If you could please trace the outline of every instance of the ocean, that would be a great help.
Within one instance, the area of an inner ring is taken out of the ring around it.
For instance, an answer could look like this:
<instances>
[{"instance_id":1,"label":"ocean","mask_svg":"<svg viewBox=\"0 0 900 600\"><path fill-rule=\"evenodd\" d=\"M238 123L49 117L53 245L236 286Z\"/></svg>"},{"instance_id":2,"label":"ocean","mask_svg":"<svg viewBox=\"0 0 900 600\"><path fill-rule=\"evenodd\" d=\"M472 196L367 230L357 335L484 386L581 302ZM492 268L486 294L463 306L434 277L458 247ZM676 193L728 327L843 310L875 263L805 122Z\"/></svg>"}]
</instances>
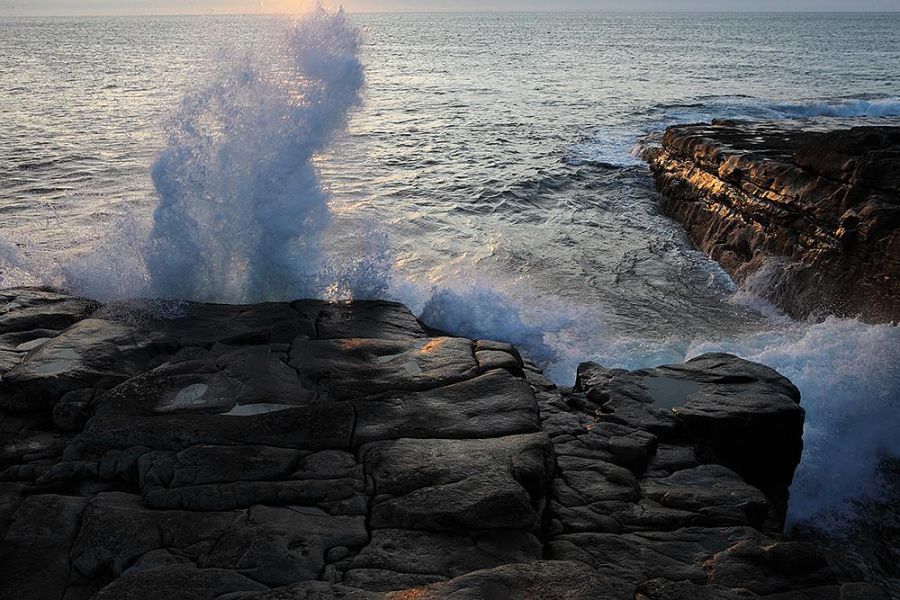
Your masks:
<instances>
[{"instance_id":1,"label":"ocean","mask_svg":"<svg viewBox=\"0 0 900 600\"><path fill-rule=\"evenodd\" d=\"M611 367L637 368L682 360L706 351L726 350L774 367L800 386L807 415L804 457L792 488L790 521L841 529L853 521L856 501L881 494L880 460L900 456L900 334L897 327L832 318L820 323L794 321L730 280L724 270L692 247L678 225L660 214L652 178L633 150L671 124L729 118L851 123L900 120L900 14L489 13L316 15L298 27L278 17L0 18L0 284L46 283L112 302L145 295L232 303L314 296L334 299L383 297L405 302L429 324L456 334L513 341L559 383L571 385L577 363L591 359Z\"/></svg>"}]
</instances>

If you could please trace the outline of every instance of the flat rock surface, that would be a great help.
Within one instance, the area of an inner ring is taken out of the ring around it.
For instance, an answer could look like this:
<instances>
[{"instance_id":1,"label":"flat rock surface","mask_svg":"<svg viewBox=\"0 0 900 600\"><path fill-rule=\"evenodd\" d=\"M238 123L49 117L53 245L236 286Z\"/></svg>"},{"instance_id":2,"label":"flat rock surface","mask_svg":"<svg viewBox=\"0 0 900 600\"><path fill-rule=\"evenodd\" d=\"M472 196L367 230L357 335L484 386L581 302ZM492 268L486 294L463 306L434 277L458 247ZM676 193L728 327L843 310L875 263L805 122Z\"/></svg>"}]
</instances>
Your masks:
<instances>
[{"instance_id":1,"label":"flat rock surface","mask_svg":"<svg viewBox=\"0 0 900 600\"><path fill-rule=\"evenodd\" d=\"M644 150L662 196L661 211L682 223L695 244L720 263L739 283L745 283L793 316L822 315L859 316L874 322L900 321L900 126L876 124L852 127L836 122L821 124L758 123L715 121L711 124L678 125L668 128L659 146Z\"/></svg>"},{"instance_id":2,"label":"flat rock surface","mask_svg":"<svg viewBox=\"0 0 900 600\"><path fill-rule=\"evenodd\" d=\"M817 547L780 536L789 482L799 458L803 415L796 388L772 370L725 355L708 355L684 364L628 373L585 363L573 390L561 392L508 344L441 335L426 328L403 306L382 301L334 305L315 301L245 306L179 304L167 307L168 320L141 304L105 307L48 290L22 288L0 292L0 599L250 600L454 598L663 599L718 597L824 598L879 597L877 589L839 580Z\"/></svg>"}]
</instances>

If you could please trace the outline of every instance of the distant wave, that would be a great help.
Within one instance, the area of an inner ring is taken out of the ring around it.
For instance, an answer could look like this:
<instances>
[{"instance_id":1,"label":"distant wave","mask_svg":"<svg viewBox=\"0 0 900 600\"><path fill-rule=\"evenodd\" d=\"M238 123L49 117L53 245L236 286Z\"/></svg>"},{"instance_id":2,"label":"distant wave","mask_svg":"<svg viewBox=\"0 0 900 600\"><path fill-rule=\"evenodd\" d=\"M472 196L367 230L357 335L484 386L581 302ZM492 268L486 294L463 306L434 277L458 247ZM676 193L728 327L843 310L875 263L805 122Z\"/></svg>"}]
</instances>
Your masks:
<instances>
[{"instance_id":1,"label":"distant wave","mask_svg":"<svg viewBox=\"0 0 900 600\"><path fill-rule=\"evenodd\" d=\"M670 125L710 121L717 118L744 120L790 120L824 118L848 119L859 118L879 118L900 117L900 97L814 99L798 102L789 102L740 96L724 96L720 97L707 97L681 103L662 103L650 107L643 113L633 115L631 122L622 126L599 128L569 150L566 160L572 164L591 163L605 165L630 166L642 164L635 151L640 139L652 133L661 131Z\"/></svg>"}]
</instances>

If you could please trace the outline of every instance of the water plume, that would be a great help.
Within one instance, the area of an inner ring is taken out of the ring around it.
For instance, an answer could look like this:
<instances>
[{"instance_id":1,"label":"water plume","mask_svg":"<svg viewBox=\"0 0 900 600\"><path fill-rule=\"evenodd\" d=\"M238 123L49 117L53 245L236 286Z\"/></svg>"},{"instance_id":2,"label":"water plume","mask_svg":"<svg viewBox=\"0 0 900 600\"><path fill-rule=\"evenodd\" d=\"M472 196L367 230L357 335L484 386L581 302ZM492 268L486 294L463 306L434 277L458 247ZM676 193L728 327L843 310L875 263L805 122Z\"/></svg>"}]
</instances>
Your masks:
<instances>
[{"instance_id":1,"label":"water plume","mask_svg":"<svg viewBox=\"0 0 900 600\"><path fill-rule=\"evenodd\" d=\"M186 97L167 127L167 143L151 170L159 199L145 252L151 296L237 302L245 302L317 295L324 262L319 241L329 222L328 198L313 161L345 125L349 112L360 103L365 71L359 59L360 33L344 12L319 7L289 28L277 55L262 61L253 55Z\"/></svg>"}]
</instances>

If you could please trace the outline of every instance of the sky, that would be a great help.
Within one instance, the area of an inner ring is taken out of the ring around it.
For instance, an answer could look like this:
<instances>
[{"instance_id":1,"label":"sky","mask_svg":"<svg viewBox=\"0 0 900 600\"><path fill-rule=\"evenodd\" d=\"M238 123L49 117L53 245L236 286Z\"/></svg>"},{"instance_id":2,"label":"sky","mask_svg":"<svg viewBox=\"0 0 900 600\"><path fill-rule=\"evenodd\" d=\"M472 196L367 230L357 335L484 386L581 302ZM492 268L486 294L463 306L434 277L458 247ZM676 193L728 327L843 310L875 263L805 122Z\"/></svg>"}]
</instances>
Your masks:
<instances>
[{"instance_id":1,"label":"sky","mask_svg":"<svg viewBox=\"0 0 900 600\"><path fill-rule=\"evenodd\" d=\"M666 10L734 11L900 11L900 0L342 0L341 4L352 12L415 11L528 10ZM296 12L299 7L308 6L312 2L297 0L0 0L0 15L145 14L243 14Z\"/></svg>"}]
</instances>

